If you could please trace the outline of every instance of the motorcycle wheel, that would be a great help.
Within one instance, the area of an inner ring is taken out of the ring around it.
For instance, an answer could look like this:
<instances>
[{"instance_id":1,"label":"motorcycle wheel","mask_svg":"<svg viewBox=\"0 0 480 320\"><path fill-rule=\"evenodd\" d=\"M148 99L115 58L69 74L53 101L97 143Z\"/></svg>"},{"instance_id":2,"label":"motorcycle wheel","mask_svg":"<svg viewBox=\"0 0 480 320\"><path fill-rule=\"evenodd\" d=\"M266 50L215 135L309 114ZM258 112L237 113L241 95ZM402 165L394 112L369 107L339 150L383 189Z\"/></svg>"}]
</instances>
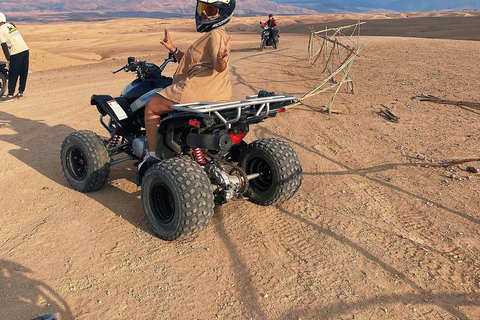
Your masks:
<instances>
[{"instance_id":1,"label":"motorcycle wheel","mask_svg":"<svg viewBox=\"0 0 480 320\"><path fill-rule=\"evenodd\" d=\"M288 200L295 195L302 183L302 168L297 154L289 144L280 139L269 138L258 140L250 144L245 152L241 157L239 164L245 171L248 175L259 173L260 177L249 181L249 188L246 195L252 202L263 206L278 205Z\"/></svg>"},{"instance_id":2,"label":"motorcycle wheel","mask_svg":"<svg viewBox=\"0 0 480 320\"><path fill-rule=\"evenodd\" d=\"M266 40L264 39L261 40L260 51L263 51L264 47L265 49Z\"/></svg>"},{"instance_id":3,"label":"motorcycle wheel","mask_svg":"<svg viewBox=\"0 0 480 320\"><path fill-rule=\"evenodd\" d=\"M61 160L62 170L69 183L75 190L86 193L98 190L107 182L110 171L110 158L107 150L101 138L95 133L91 131L84 130L73 132L65 138L61 148Z\"/></svg>"},{"instance_id":4,"label":"motorcycle wheel","mask_svg":"<svg viewBox=\"0 0 480 320\"><path fill-rule=\"evenodd\" d=\"M146 220L158 237L164 240L171 241L191 235L207 227L214 213L214 200L210 180L204 171L197 163L186 157L175 157L160 162L149 168L142 182L142 204Z\"/></svg>"},{"instance_id":5,"label":"motorcycle wheel","mask_svg":"<svg viewBox=\"0 0 480 320\"><path fill-rule=\"evenodd\" d=\"M6 75L0 72L0 96L1 98L4 94L7 86L7 80Z\"/></svg>"}]
</instances>

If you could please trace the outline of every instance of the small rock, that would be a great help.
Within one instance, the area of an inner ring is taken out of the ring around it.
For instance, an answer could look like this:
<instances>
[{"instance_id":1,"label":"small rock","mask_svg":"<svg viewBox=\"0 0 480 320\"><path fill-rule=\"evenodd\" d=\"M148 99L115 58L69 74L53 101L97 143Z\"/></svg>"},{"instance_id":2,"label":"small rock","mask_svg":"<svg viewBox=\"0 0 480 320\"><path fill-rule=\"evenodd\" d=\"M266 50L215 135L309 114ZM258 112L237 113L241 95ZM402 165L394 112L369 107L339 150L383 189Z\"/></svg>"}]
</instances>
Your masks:
<instances>
[{"instance_id":1,"label":"small rock","mask_svg":"<svg viewBox=\"0 0 480 320\"><path fill-rule=\"evenodd\" d=\"M263 297L264 298L268 298L270 296L268 294L264 294Z\"/></svg>"},{"instance_id":2,"label":"small rock","mask_svg":"<svg viewBox=\"0 0 480 320\"><path fill-rule=\"evenodd\" d=\"M466 171L472 173L476 174L480 172L480 170L477 168L469 166L470 167L467 167Z\"/></svg>"},{"instance_id":3,"label":"small rock","mask_svg":"<svg viewBox=\"0 0 480 320\"><path fill-rule=\"evenodd\" d=\"M419 153L417 154L417 158L421 160L425 160L427 158L426 155Z\"/></svg>"}]
</instances>

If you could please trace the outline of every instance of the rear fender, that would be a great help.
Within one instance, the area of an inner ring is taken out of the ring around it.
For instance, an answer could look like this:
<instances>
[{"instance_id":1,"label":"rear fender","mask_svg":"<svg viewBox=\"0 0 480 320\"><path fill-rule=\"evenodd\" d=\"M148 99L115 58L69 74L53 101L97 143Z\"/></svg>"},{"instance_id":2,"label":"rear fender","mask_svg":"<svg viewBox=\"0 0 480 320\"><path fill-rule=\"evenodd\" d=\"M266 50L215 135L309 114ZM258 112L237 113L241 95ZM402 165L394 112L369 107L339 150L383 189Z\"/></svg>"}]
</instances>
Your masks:
<instances>
[{"instance_id":1,"label":"rear fender","mask_svg":"<svg viewBox=\"0 0 480 320\"><path fill-rule=\"evenodd\" d=\"M123 121L128 119L128 115L126 111L122 107L119 102L111 96L107 95L93 95L91 98L91 105L96 105L98 112L104 116L108 115L115 121L120 124Z\"/></svg>"}]
</instances>

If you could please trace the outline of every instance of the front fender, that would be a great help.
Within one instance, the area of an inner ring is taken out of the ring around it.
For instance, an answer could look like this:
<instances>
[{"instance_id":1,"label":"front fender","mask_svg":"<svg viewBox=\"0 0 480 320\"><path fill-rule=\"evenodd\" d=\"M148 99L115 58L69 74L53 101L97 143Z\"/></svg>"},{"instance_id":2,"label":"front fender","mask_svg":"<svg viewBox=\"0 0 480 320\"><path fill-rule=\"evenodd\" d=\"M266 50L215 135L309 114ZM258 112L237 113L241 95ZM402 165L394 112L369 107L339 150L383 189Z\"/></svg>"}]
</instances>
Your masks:
<instances>
[{"instance_id":1,"label":"front fender","mask_svg":"<svg viewBox=\"0 0 480 320\"><path fill-rule=\"evenodd\" d=\"M121 105L125 103L124 98L114 98L109 95L93 95L91 98L91 105L96 106L99 113L104 116L109 115L112 119L118 123L121 123L121 121L128 119L128 115L123 106Z\"/></svg>"}]
</instances>

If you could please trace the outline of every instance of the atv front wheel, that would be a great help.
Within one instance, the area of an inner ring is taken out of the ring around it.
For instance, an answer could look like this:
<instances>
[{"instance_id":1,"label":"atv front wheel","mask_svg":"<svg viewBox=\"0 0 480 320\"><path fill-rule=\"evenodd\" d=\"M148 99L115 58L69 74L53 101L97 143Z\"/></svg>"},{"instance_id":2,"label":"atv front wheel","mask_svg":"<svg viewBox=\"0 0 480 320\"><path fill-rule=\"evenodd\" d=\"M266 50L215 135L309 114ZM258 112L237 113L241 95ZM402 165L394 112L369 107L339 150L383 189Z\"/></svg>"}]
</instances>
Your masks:
<instances>
[{"instance_id":1,"label":"atv front wheel","mask_svg":"<svg viewBox=\"0 0 480 320\"><path fill-rule=\"evenodd\" d=\"M0 72L0 97L2 97L5 92L7 84L7 80L6 75Z\"/></svg>"},{"instance_id":2,"label":"atv front wheel","mask_svg":"<svg viewBox=\"0 0 480 320\"><path fill-rule=\"evenodd\" d=\"M62 169L67 180L75 190L86 193L98 190L105 184L108 179L110 171L110 157L101 138L94 132L84 130L73 132L65 138L61 148L61 159Z\"/></svg>"},{"instance_id":3,"label":"atv front wheel","mask_svg":"<svg viewBox=\"0 0 480 320\"><path fill-rule=\"evenodd\" d=\"M147 221L157 235L162 239L170 241L188 236L207 227L214 213L214 199L210 181L206 174L201 167L190 159L185 157L175 157L160 162L152 166L146 173L142 183L142 203L145 216Z\"/></svg>"},{"instance_id":4,"label":"atv front wheel","mask_svg":"<svg viewBox=\"0 0 480 320\"><path fill-rule=\"evenodd\" d=\"M279 139L269 138L259 140L252 143L241 157L239 164L246 172L248 175L255 174L261 174L258 178L249 181L249 188L246 195L254 203L265 206L276 205L280 204L290 199L298 190L302 182L302 168L297 154L289 144Z\"/></svg>"}]
</instances>

